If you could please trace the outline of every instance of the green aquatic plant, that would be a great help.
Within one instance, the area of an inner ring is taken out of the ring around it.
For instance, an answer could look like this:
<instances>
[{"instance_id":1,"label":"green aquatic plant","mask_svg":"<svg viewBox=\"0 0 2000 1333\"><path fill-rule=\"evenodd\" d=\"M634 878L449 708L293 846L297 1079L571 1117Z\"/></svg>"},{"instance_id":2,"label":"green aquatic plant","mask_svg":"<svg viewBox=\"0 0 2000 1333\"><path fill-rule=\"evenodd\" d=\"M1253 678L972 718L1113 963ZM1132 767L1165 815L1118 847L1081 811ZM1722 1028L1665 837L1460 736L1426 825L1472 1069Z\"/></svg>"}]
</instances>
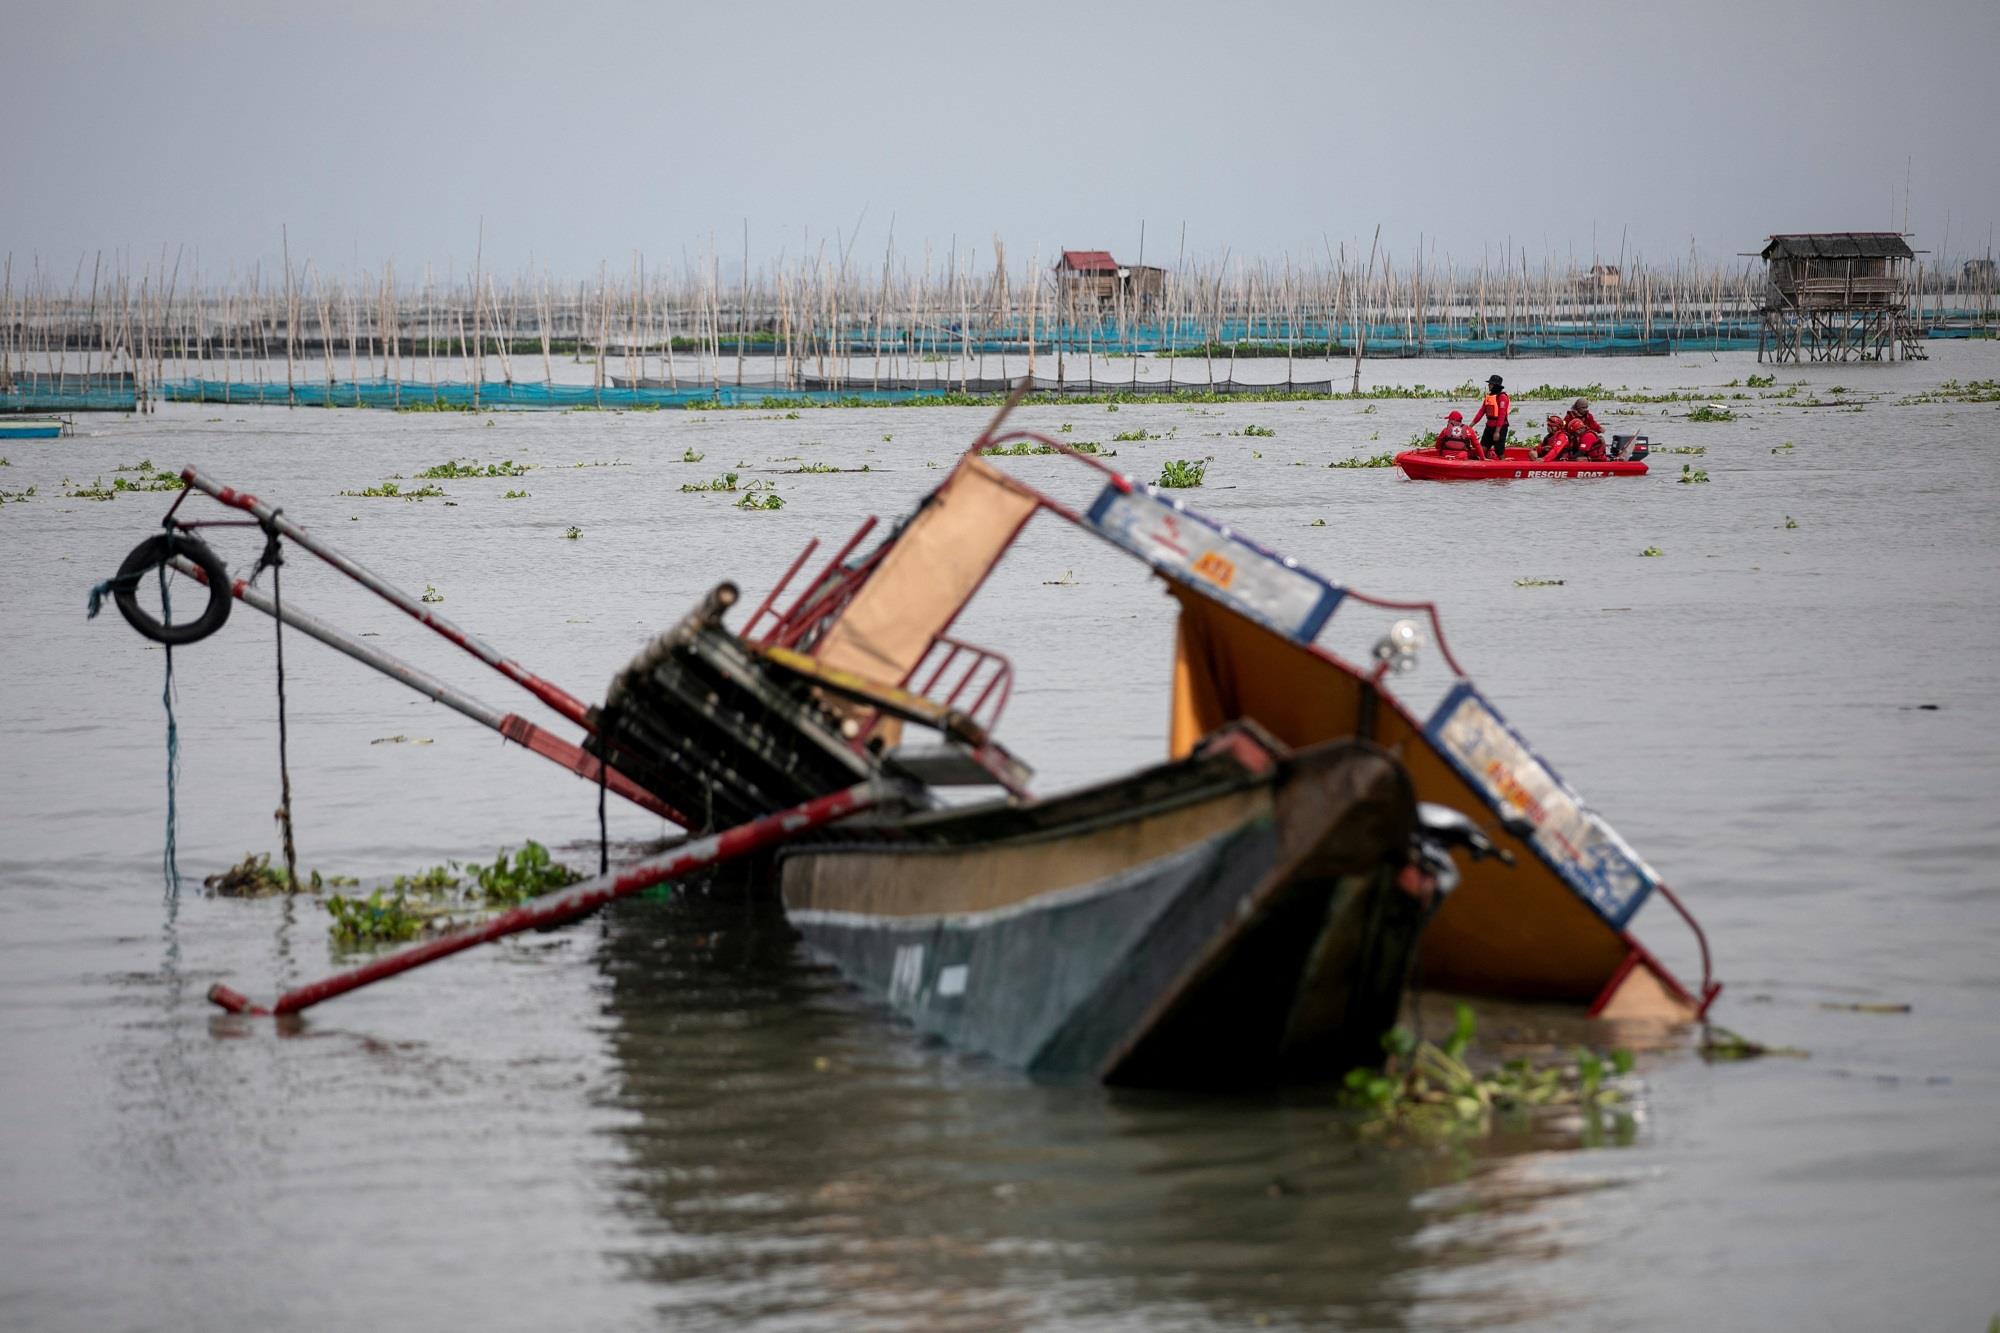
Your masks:
<instances>
[{"instance_id":1,"label":"green aquatic plant","mask_svg":"<svg viewBox=\"0 0 2000 1333\"><path fill-rule=\"evenodd\" d=\"M286 870L281 866L274 867L270 863L268 853L246 853L244 859L230 868L204 878L203 885L221 897L263 897L290 891L291 885Z\"/></svg>"},{"instance_id":2,"label":"green aquatic plant","mask_svg":"<svg viewBox=\"0 0 2000 1333\"><path fill-rule=\"evenodd\" d=\"M1706 446L1681 446L1665 447L1652 451L1657 453L1684 455L1703 456L1706 452Z\"/></svg>"},{"instance_id":3,"label":"green aquatic plant","mask_svg":"<svg viewBox=\"0 0 2000 1333\"><path fill-rule=\"evenodd\" d=\"M1565 580L1561 579L1531 578L1519 578L1514 581L1516 587L1525 588L1561 586L1565 586Z\"/></svg>"},{"instance_id":4,"label":"green aquatic plant","mask_svg":"<svg viewBox=\"0 0 2000 1333\"><path fill-rule=\"evenodd\" d=\"M1256 425L1247 425L1239 431L1229 432L1234 436L1265 438L1275 437L1276 433L1275 429Z\"/></svg>"},{"instance_id":5,"label":"green aquatic plant","mask_svg":"<svg viewBox=\"0 0 2000 1333\"><path fill-rule=\"evenodd\" d=\"M1459 1004L1452 1033L1440 1044L1418 1041L1406 1028L1396 1027L1382 1039L1386 1058L1382 1069L1356 1068L1345 1075L1343 1103L1362 1114L1360 1132L1366 1137L1422 1142L1487 1135L1502 1121L1526 1121L1538 1113L1561 1108L1597 1113L1629 1103L1632 1093L1620 1081L1635 1068L1632 1052L1621 1049L1600 1053L1578 1046L1566 1061L1538 1065L1522 1058L1507 1061L1495 1068L1475 1069L1465 1056L1477 1027L1471 1007Z\"/></svg>"},{"instance_id":6,"label":"green aquatic plant","mask_svg":"<svg viewBox=\"0 0 2000 1333\"><path fill-rule=\"evenodd\" d=\"M1786 515L1783 528L1787 530L1794 530L1799 528L1799 523L1792 516Z\"/></svg>"},{"instance_id":7,"label":"green aquatic plant","mask_svg":"<svg viewBox=\"0 0 2000 1333\"><path fill-rule=\"evenodd\" d=\"M697 451L690 446L685 448L680 460L684 463L697 463L705 460L705 453Z\"/></svg>"},{"instance_id":8,"label":"green aquatic plant","mask_svg":"<svg viewBox=\"0 0 2000 1333\"><path fill-rule=\"evenodd\" d=\"M330 935L337 945L351 947L415 939L423 933L435 914L412 905L404 892L391 893L378 889L364 897L351 897L335 894L327 897L324 904L331 918Z\"/></svg>"},{"instance_id":9,"label":"green aquatic plant","mask_svg":"<svg viewBox=\"0 0 2000 1333\"><path fill-rule=\"evenodd\" d=\"M680 489L684 493L717 492L736 492L740 473L731 471L706 483L693 483L683 484Z\"/></svg>"},{"instance_id":10,"label":"green aquatic plant","mask_svg":"<svg viewBox=\"0 0 2000 1333\"><path fill-rule=\"evenodd\" d=\"M1787 441L1771 448L1770 452L1774 455L1784 452L1789 452L1795 450L1795 442Z\"/></svg>"},{"instance_id":11,"label":"green aquatic plant","mask_svg":"<svg viewBox=\"0 0 2000 1333\"><path fill-rule=\"evenodd\" d=\"M1391 453L1381 453L1369 457L1345 459L1329 463L1327 467L1338 469L1385 468L1395 466L1395 456Z\"/></svg>"},{"instance_id":12,"label":"green aquatic plant","mask_svg":"<svg viewBox=\"0 0 2000 1333\"><path fill-rule=\"evenodd\" d=\"M544 845L530 839L510 857L504 847L491 865L474 864L468 867L473 873L480 899L488 905L511 905L581 881L584 875L554 859Z\"/></svg>"},{"instance_id":13,"label":"green aquatic plant","mask_svg":"<svg viewBox=\"0 0 2000 1333\"><path fill-rule=\"evenodd\" d=\"M427 402L416 402L400 404L393 409L400 413L425 413L442 412L475 413L479 410L469 402L454 402L440 398Z\"/></svg>"},{"instance_id":14,"label":"green aquatic plant","mask_svg":"<svg viewBox=\"0 0 2000 1333\"><path fill-rule=\"evenodd\" d=\"M504 500L513 500L531 498L530 493L523 490L514 490L510 489L503 494L501 498Z\"/></svg>"},{"instance_id":15,"label":"green aquatic plant","mask_svg":"<svg viewBox=\"0 0 2000 1333\"><path fill-rule=\"evenodd\" d=\"M1963 404L2000 402L2000 379L1967 381L1963 383L1955 379L1949 379L1931 390L1899 400L1902 405L1914 405L1934 403L1952 403Z\"/></svg>"},{"instance_id":16,"label":"green aquatic plant","mask_svg":"<svg viewBox=\"0 0 2000 1333\"><path fill-rule=\"evenodd\" d=\"M1327 526L1327 521L1323 518L1316 518L1307 526L1317 528L1322 528Z\"/></svg>"},{"instance_id":17,"label":"green aquatic plant","mask_svg":"<svg viewBox=\"0 0 2000 1333\"><path fill-rule=\"evenodd\" d=\"M186 483L180 476L169 473L153 473L149 475L142 474L142 479L135 481L123 476L114 476L112 486L113 492L170 492L186 489Z\"/></svg>"},{"instance_id":18,"label":"green aquatic plant","mask_svg":"<svg viewBox=\"0 0 2000 1333\"><path fill-rule=\"evenodd\" d=\"M788 471L797 474L819 474L838 473L844 470L833 464L820 462L804 463Z\"/></svg>"},{"instance_id":19,"label":"green aquatic plant","mask_svg":"<svg viewBox=\"0 0 2000 1333\"><path fill-rule=\"evenodd\" d=\"M1692 422L1727 422L1735 420L1734 413L1726 407L1714 404L1705 404L1689 412L1686 419Z\"/></svg>"},{"instance_id":20,"label":"green aquatic plant","mask_svg":"<svg viewBox=\"0 0 2000 1333\"><path fill-rule=\"evenodd\" d=\"M338 493L342 497L363 498L394 498L410 501L419 501L430 498L444 497L447 493L441 488L434 485L425 485L409 490L402 490L396 481L385 481L379 485L358 491L343 491Z\"/></svg>"},{"instance_id":21,"label":"green aquatic plant","mask_svg":"<svg viewBox=\"0 0 2000 1333\"><path fill-rule=\"evenodd\" d=\"M1728 1062L1764 1057L1809 1058L1809 1052L1798 1048L1782 1046L1771 1046L1748 1039L1729 1029L1705 1023L1703 1029L1703 1040L1697 1051L1704 1060Z\"/></svg>"},{"instance_id":22,"label":"green aquatic plant","mask_svg":"<svg viewBox=\"0 0 2000 1333\"><path fill-rule=\"evenodd\" d=\"M461 877L455 873L456 862L430 867L411 875L398 875L391 881L390 888L399 894L414 892L434 895L456 889L462 884Z\"/></svg>"},{"instance_id":23,"label":"green aquatic plant","mask_svg":"<svg viewBox=\"0 0 2000 1333\"><path fill-rule=\"evenodd\" d=\"M516 477L530 470L530 465L516 463L511 460L505 460L499 463L482 465L476 460L452 461L437 465L417 474L420 479L458 479Z\"/></svg>"},{"instance_id":24,"label":"green aquatic plant","mask_svg":"<svg viewBox=\"0 0 2000 1333\"><path fill-rule=\"evenodd\" d=\"M1122 431L1113 434L1112 438L1113 442L1139 442L1160 440L1167 437L1156 434L1150 434L1142 428L1128 431Z\"/></svg>"},{"instance_id":25,"label":"green aquatic plant","mask_svg":"<svg viewBox=\"0 0 2000 1333\"><path fill-rule=\"evenodd\" d=\"M1162 488L1193 488L1203 486L1207 464L1205 460L1185 460L1177 459L1164 462L1160 477L1155 484Z\"/></svg>"},{"instance_id":26,"label":"green aquatic plant","mask_svg":"<svg viewBox=\"0 0 2000 1333\"><path fill-rule=\"evenodd\" d=\"M571 524L562 535L566 539L574 541L579 539L583 534L582 528Z\"/></svg>"},{"instance_id":27,"label":"green aquatic plant","mask_svg":"<svg viewBox=\"0 0 2000 1333\"><path fill-rule=\"evenodd\" d=\"M22 503L35 496L37 488L33 484L22 490L12 491L0 489L0 503Z\"/></svg>"},{"instance_id":28,"label":"green aquatic plant","mask_svg":"<svg viewBox=\"0 0 2000 1333\"><path fill-rule=\"evenodd\" d=\"M151 472L155 470L154 464L149 460L142 460L136 464L121 464L113 468L113 472L136 472L140 473ZM0 464L4 464L5 460L0 460Z\"/></svg>"},{"instance_id":29,"label":"green aquatic plant","mask_svg":"<svg viewBox=\"0 0 2000 1333\"><path fill-rule=\"evenodd\" d=\"M444 595L431 584L427 582L419 599L422 603L433 604L442 603L445 599Z\"/></svg>"},{"instance_id":30,"label":"green aquatic plant","mask_svg":"<svg viewBox=\"0 0 2000 1333\"><path fill-rule=\"evenodd\" d=\"M1705 470L1694 469L1691 464L1684 464L1682 474L1676 479L1682 484L1698 484L1707 483L1711 480Z\"/></svg>"},{"instance_id":31,"label":"green aquatic plant","mask_svg":"<svg viewBox=\"0 0 2000 1333\"><path fill-rule=\"evenodd\" d=\"M784 507L784 500L774 493L756 494L747 492L736 503L737 508L745 510L776 510Z\"/></svg>"},{"instance_id":32,"label":"green aquatic plant","mask_svg":"<svg viewBox=\"0 0 2000 1333\"><path fill-rule=\"evenodd\" d=\"M1643 557L1660 557L1664 555L1664 551L1655 546L1649 546L1638 553Z\"/></svg>"},{"instance_id":33,"label":"green aquatic plant","mask_svg":"<svg viewBox=\"0 0 2000 1333\"><path fill-rule=\"evenodd\" d=\"M106 487L100 476L92 486L82 487L65 492L65 498L74 498L98 501L108 501L115 498L116 488Z\"/></svg>"}]
</instances>

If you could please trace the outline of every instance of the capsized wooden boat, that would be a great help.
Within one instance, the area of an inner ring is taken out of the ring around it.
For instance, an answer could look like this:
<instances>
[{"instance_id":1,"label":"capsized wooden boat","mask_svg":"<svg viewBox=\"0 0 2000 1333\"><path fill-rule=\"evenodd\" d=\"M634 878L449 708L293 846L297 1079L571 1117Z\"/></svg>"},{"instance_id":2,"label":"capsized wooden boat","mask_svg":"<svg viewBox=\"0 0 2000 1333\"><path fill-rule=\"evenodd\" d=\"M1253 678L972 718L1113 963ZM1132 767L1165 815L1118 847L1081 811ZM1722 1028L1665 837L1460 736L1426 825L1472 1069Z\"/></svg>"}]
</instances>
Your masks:
<instances>
[{"instance_id":1,"label":"capsized wooden boat","mask_svg":"<svg viewBox=\"0 0 2000 1333\"><path fill-rule=\"evenodd\" d=\"M1039 1076L1157 1085L1237 1087L1289 1077L1325 1078L1380 1057L1380 1038L1393 1023L1425 911L1404 873L1416 819L1408 775L1383 749L1345 741L1289 752L1241 724L1210 736L1187 758L1055 799L926 812L839 828L828 841L780 852L781 891L787 917L813 948L927 1034Z\"/></svg>"},{"instance_id":2,"label":"capsized wooden boat","mask_svg":"<svg viewBox=\"0 0 2000 1333\"><path fill-rule=\"evenodd\" d=\"M924 695L950 688L947 707L965 699L990 730L1012 682L1005 657L949 637L954 621L1035 515L1050 513L1150 566L1180 608L1167 744L1170 756L1186 757L1208 734L1248 719L1294 750L1338 740L1369 741L1395 752L1413 779L1419 799L1469 813L1511 860L1473 863L1422 937L1419 968L1426 985L1473 994L1584 1005L1599 1016L1680 1021L1697 1019L1719 994L1701 927L1663 880L1504 719L1452 656L1434 606L1377 598L1336 583L1187 506L1184 496L1136 482L1060 440L995 422L887 541L852 559L866 526L785 612L772 611L790 573L741 631L746 642L775 645L840 672ZM1091 471L1066 474L1100 482L1094 497L1062 498L994 466L982 451L1020 439L1040 444ZM1703 976L1688 986L1629 929L1635 914L1657 896L1684 920L1699 946ZM858 746L894 746L899 721L881 709L837 700ZM1340 611L1350 623L1402 616L1373 647L1344 655L1323 643ZM1432 703L1422 710L1390 688L1390 677L1416 664L1426 624L1436 652L1424 659ZM983 688L979 669L998 662Z\"/></svg>"},{"instance_id":3,"label":"capsized wooden boat","mask_svg":"<svg viewBox=\"0 0 2000 1333\"><path fill-rule=\"evenodd\" d=\"M1335 583L1189 507L1182 496L1133 481L1055 439L995 423L888 538L858 555L871 518L785 608L778 604L814 548L809 546L737 632L714 616L623 676L597 717L591 749L686 810L711 801L737 819L881 771L923 784L903 815L987 872L1021 854L1007 823L926 813L934 787L975 783L1003 787L1019 810L1033 810L1028 771L993 739L1013 684L1006 656L951 637L954 622L1037 514L1052 514L1150 567L1179 607L1166 748L1170 759L1186 760L1231 724L1255 723L1281 753L1343 742L1376 745L1398 756L1420 799L1467 813L1510 859L1471 863L1420 939L1419 970L1427 986L1475 994L1587 1005L1595 1015L1685 1021L1701 1016L1718 992L1699 925L1651 867L1517 733L1458 665L1430 604L1387 601ZM873 911L864 886L944 864L922 839L882 833L867 849L798 853L782 889L800 913ZM895 979L894 924L853 918L835 934L834 917L799 917L849 973L943 1034L957 1020L932 1010L946 965L927 943L924 970ZM1682 915L1701 947L1700 985L1687 987L1629 928L1636 913L1656 896ZM1064 475L1098 487L1070 501L998 469L983 450L1024 438L1081 465ZM968 1027L956 1037L1025 1067L1128 1073L1111 1054L1063 1064L1028 1035ZM941 920L966 911L957 872L909 879L900 913ZM1371 648L1344 655L1321 641L1342 631L1335 618L1352 627L1400 616ZM1389 686L1421 658L1434 702L1421 711ZM839 880L855 902L813 899L807 888ZM936 731L939 745L913 746L903 734L912 725ZM677 753L658 737L702 736L694 753ZM1030 899L1043 891L1029 875L1018 886ZM1435 654L1419 653L1427 624Z\"/></svg>"}]
</instances>

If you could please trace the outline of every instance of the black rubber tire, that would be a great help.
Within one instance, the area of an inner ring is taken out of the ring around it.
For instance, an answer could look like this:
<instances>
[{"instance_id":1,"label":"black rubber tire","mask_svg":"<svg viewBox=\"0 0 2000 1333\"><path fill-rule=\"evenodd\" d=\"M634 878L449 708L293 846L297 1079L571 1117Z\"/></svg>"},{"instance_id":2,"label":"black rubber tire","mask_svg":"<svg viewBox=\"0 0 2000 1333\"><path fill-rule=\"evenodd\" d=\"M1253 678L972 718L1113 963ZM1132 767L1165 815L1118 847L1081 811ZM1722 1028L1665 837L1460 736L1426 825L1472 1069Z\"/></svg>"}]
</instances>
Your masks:
<instances>
[{"instance_id":1,"label":"black rubber tire","mask_svg":"<svg viewBox=\"0 0 2000 1333\"><path fill-rule=\"evenodd\" d=\"M127 555L114 580L113 597L122 616L144 637L163 644L177 646L197 642L217 632L229 618L233 598L228 570L218 556L200 539L178 532L166 532L148 538ZM195 620L168 626L150 615L137 601L136 592L139 580L177 555L184 556L201 568L207 582L208 602L201 615Z\"/></svg>"}]
</instances>

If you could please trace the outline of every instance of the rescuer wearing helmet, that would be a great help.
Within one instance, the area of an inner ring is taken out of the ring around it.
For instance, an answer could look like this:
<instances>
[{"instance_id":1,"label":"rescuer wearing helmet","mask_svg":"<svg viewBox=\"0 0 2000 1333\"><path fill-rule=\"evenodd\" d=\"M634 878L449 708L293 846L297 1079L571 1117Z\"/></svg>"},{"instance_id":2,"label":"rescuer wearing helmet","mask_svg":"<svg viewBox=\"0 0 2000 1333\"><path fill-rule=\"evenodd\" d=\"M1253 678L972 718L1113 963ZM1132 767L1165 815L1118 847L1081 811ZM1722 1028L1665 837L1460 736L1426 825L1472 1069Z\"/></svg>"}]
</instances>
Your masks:
<instances>
[{"instance_id":1,"label":"rescuer wearing helmet","mask_svg":"<svg viewBox=\"0 0 2000 1333\"><path fill-rule=\"evenodd\" d=\"M1438 452L1447 457L1478 457L1479 446L1471 428L1464 424L1462 412L1453 409L1448 415L1447 423L1437 436L1435 446Z\"/></svg>"},{"instance_id":2,"label":"rescuer wearing helmet","mask_svg":"<svg viewBox=\"0 0 2000 1333\"><path fill-rule=\"evenodd\" d=\"M1480 440L1482 450L1487 456L1496 459L1504 456L1511 399L1503 390L1502 376L1495 374L1487 380L1488 392L1473 419L1473 425L1478 425L1483 419L1486 423Z\"/></svg>"},{"instance_id":3,"label":"rescuer wearing helmet","mask_svg":"<svg viewBox=\"0 0 2000 1333\"><path fill-rule=\"evenodd\" d=\"M1564 417L1552 414L1546 418L1546 433L1537 456L1538 460L1544 462L1562 461L1564 455L1570 448L1573 441L1565 429Z\"/></svg>"}]
</instances>

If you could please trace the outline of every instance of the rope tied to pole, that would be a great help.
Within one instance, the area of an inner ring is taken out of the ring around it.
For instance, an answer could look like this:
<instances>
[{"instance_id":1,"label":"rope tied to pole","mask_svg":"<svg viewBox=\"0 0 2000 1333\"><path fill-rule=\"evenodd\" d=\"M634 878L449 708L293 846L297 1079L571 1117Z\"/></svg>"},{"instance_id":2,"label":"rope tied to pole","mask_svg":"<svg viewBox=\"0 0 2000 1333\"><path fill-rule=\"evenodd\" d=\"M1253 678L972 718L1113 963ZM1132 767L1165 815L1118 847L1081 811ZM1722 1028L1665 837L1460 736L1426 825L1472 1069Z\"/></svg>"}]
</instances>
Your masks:
<instances>
[{"instance_id":1,"label":"rope tied to pole","mask_svg":"<svg viewBox=\"0 0 2000 1333\"><path fill-rule=\"evenodd\" d=\"M177 822L178 734L174 703L173 645L166 643L162 699L166 720L166 804L163 867L167 896L170 901L177 898L180 882L177 864ZM172 613L166 566L162 565L158 570L163 623L170 624ZM98 598L94 589L91 614L95 614Z\"/></svg>"},{"instance_id":2,"label":"rope tied to pole","mask_svg":"<svg viewBox=\"0 0 2000 1333\"><path fill-rule=\"evenodd\" d=\"M281 577L284 555L277 521L283 510L274 507L269 517L259 521L266 535L266 544L251 579L252 583L267 566L273 573L273 620L275 644L281 801L274 814L280 826L288 890L296 892L299 886L292 811L292 795L289 775L286 688L283 648L283 619Z\"/></svg>"}]
</instances>

